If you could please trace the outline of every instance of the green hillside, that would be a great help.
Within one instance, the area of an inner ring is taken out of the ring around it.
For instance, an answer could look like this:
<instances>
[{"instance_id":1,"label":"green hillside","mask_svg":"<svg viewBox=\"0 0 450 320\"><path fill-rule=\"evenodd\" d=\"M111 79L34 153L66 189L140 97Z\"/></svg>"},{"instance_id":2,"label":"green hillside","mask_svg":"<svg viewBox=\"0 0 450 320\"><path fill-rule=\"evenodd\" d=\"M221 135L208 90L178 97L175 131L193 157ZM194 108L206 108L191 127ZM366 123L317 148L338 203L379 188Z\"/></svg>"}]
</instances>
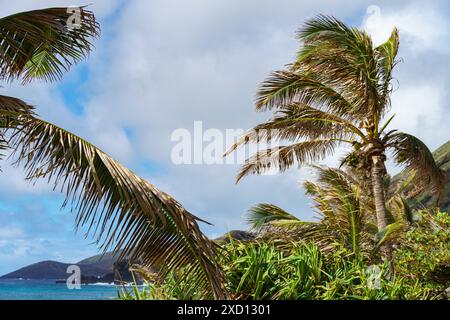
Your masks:
<instances>
[{"instance_id":1,"label":"green hillside","mask_svg":"<svg viewBox=\"0 0 450 320\"><path fill-rule=\"evenodd\" d=\"M450 140L433 152L435 160L440 167L446 172L447 176L447 180L443 194L439 200L438 204L441 210L446 212L450 212ZM411 199L409 199L411 205L416 208L425 207L436 206L436 198L432 196L429 192L422 192L417 195ZM401 179L403 178L403 174L401 173L394 177L394 180Z\"/></svg>"}]
</instances>

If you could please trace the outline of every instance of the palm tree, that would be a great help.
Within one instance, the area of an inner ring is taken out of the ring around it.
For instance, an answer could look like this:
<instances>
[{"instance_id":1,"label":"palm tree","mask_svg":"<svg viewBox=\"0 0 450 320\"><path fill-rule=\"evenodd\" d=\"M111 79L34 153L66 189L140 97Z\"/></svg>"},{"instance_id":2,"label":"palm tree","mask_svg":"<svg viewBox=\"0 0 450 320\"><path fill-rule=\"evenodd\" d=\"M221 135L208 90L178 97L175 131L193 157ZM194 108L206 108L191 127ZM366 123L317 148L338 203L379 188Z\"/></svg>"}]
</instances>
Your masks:
<instances>
[{"instance_id":1,"label":"palm tree","mask_svg":"<svg viewBox=\"0 0 450 320\"><path fill-rule=\"evenodd\" d=\"M237 177L237 181L249 174L259 174L273 167L283 171L296 163L300 166L308 162L318 161L331 154L340 146L345 145L353 147L343 162L357 167L367 174L372 186L378 231L385 229L388 224L388 217L385 205L385 191L383 187L383 178L386 172L385 163L387 150L393 151L396 162L405 166L405 170L415 171L416 183L430 187L435 191L442 189L444 175L435 162L430 151L422 141L412 135L394 130L386 131L392 117L382 122L390 108L390 97L392 90L392 73L397 62L396 58L399 46L399 32L395 28L386 42L378 46L374 46L369 35L361 30L349 27L334 17L321 15L309 21L298 31L297 36L303 43L295 61L284 70L273 72L262 84L257 93L256 106L257 111L274 111L274 118L256 126L239 139L226 154L234 150L239 146L264 140L291 143L260 151L247 159ZM381 249L384 259L391 261L392 255L389 243L385 243Z\"/></svg>"},{"instance_id":2,"label":"palm tree","mask_svg":"<svg viewBox=\"0 0 450 320\"><path fill-rule=\"evenodd\" d=\"M313 198L315 212L321 219L317 222L302 221L294 215L272 204L258 204L248 210L247 221L256 232L263 238L279 238L280 234L295 241L302 240L312 240L325 252L333 249L336 242L344 245L357 257L361 256L370 259L373 254L383 243L396 237L405 226L413 222L412 213L404 197L404 191L411 181L412 177L407 178L394 186L390 184L390 179L385 180L386 189L390 189L386 197L386 206L389 223L383 232L378 232L374 215L375 210L371 188L359 176L354 170L345 170L317 166L313 166L317 175L317 182L307 181L303 184L307 194Z\"/></svg>"},{"instance_id":3,"label":"palm tree","mask_svg":"<svg viewBox=\"0 0 450 320\"><path fill-rule=\"evenodd\" d=\"M86 140L40 118L36 113L34 107L17 98L0 95L0 149L5 153L10 152L17 165L23 165L29 180L45 179L65 194L64 206L68 205L76 214L76 227L87 227L87 235L94 236L98 245L105 251L112 249L118 256L140 261L143 265L157 268L162 276L173 270L182 269L185 274L195 277L195 285L208 297L227 298L223 285L223 273L215 258L217 251L216 245L202 234L198 225L199 221L205 222L184 209L176 200L141 178ZM0 78L8 82L20 80L24 83L37 79L48 81L57 81L70 66L86 57L92 49L91 38L99 35L99 26L92 12L83 7L80 10L80 20L76 28L66 28L72 11L67 8L52 8L14 14L0 19Z\"/></svg>"}]
</instances>

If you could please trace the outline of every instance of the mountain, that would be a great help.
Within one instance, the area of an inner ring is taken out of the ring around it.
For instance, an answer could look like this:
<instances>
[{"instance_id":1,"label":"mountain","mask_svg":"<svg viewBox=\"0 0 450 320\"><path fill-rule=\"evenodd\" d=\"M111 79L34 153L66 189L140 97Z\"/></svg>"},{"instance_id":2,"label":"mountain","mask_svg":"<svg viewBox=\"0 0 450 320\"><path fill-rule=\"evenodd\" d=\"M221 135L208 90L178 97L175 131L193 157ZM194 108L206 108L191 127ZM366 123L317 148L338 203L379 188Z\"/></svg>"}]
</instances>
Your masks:
<instances>
[{"instance_id":1,"label":"mountain","mask_svg":"<svg viewBox=\"0 0 450 320\"><path fill-rule=\"evenodd\" d=\"M444 191L439 201L438 205L442 211L450 212L450 141L448 141L433 152L433 155L437 164L438 164L440 168L446 172L446 182ZM429 192L420 192L409 199L408 201L413 208L427 207L436 206L436 198L432 196ZM405 178L404 173L399 173L398 175L394 176L393 181L399 181Z\"/></svg>"},{"instance_id":2,"label":"mountain","mask_svg":"<svg viewBox=\"0 0 450 320\"><path fill-rule=\"evenodd\" d=\"M1 277L0 279L17 279L21 278L26 279L60 279L67 276L66 271L70 264L53 261L42 261L22 268L13 272L7 274Z\"/></svg>"},{"instance_id":3,"label":"mountain","mask_svg":"<svg viewBox=\"0 0 450 320\"><path fill-rule=\"evenodd\" d=\"M130 281L132 277L129 271L128 272L129 261L125 260L119 262L111 253L106 253L87 258L76 263L65 263L54 261L43 261L24 267L0 277L0 279L67 279L68 276L67 269L70 265L76 265L80 267L82 279L83 283L98 282Z\"/></svg>"},{"instance_id":4,"label":"mountain","mask_svg":"<svg viewBox=\"0 0 450 320\"><path fill-rule=\"evenodd\" d=\"M99 254L82 260L77 263L79 265L95 265L97 268L106 270L110 272L114 271L113 270L113 266L117 259L114 257L112 253L109 252L104 254Z\"/></svg>"}]
</instances>

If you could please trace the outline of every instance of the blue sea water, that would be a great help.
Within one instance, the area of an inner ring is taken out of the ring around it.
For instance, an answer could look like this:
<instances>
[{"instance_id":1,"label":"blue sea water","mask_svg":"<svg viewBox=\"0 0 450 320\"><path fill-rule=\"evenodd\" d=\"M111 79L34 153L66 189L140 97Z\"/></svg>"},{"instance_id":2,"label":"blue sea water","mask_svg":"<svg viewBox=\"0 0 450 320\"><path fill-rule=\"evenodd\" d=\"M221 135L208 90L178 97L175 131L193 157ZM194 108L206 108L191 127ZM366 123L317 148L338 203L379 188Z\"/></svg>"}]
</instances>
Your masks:
<instances>
[{"instance_id":1,"label":"blue sea water","mask_svg":"<svg viewBox=\"0 0 450 320\"><path fill-rule=\"evenodd\" d=\"M81 289L68 289L65 283L58 284L53 280L0 280L0 300L110 300L118 298L118 290L116 286L107 284L95 284L81 285Z\"/></svg>"}]
</instances>

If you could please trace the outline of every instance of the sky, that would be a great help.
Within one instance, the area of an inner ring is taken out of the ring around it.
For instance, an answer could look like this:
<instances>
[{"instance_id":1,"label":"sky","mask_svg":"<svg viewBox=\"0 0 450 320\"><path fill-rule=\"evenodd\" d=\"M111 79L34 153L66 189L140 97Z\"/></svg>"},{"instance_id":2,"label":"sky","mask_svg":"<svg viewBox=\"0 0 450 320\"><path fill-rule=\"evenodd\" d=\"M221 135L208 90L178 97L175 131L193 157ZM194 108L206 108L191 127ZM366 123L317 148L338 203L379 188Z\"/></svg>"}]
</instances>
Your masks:
<instances>
[{"instance_id":1,"label":"sky","mask_svg":"<svg viewBox=\"0 0 450 320\"><path fill-rule=\"evenodd\" d=\"M310 200L305 195L300 182L314 177L308 168L293 168L279 175L250 176L238 184L234 183L239 164L175 164L170 156L176 143L172 138L173 132L181 127L193 133L195 121L202 121L203 130L247 129L269 118L269 114L254 112L254 95L258 84L272 71L281 69L293 60L300 43L295 38L295 32L305 20L320 13L333 15L353 26L363 28L372 35L375 43L382 43L389 35L394 25L400 29L401 45L399 55L402 59L395 71L391 114L396 114L391 126L418 136L433 150L446 142L450 136L449 121L450 53L450 4L446 1L346 1L339 1L219 0L215 1L197 0L174 1L170 0L93 0L77 2L73 0L8 1L0 0L0 16L44 7L90 4L102 28L101 37L95 40L95 49L87 59L70 70L59 83L1 84L0 94L16 96L35 106L40 116L87 139L161 189L173 196L190 211L214 225L201 227L209 237L216 237L230 230L247 228L243 216L250 207L261 202L273 203L305 219L314 219ZM22 170L3 162L0 183L0 275L31 263L47 259L73 263L98 252L91 239L84 239L83 229L75 234L73 214L59 208L64 198L45 183L30 184L25 182ZM336 165L340 152L336 156L323 160L323 164ZM399 169L389 163L389 171L395 174Z\"/></svg>"}]
</instances>

